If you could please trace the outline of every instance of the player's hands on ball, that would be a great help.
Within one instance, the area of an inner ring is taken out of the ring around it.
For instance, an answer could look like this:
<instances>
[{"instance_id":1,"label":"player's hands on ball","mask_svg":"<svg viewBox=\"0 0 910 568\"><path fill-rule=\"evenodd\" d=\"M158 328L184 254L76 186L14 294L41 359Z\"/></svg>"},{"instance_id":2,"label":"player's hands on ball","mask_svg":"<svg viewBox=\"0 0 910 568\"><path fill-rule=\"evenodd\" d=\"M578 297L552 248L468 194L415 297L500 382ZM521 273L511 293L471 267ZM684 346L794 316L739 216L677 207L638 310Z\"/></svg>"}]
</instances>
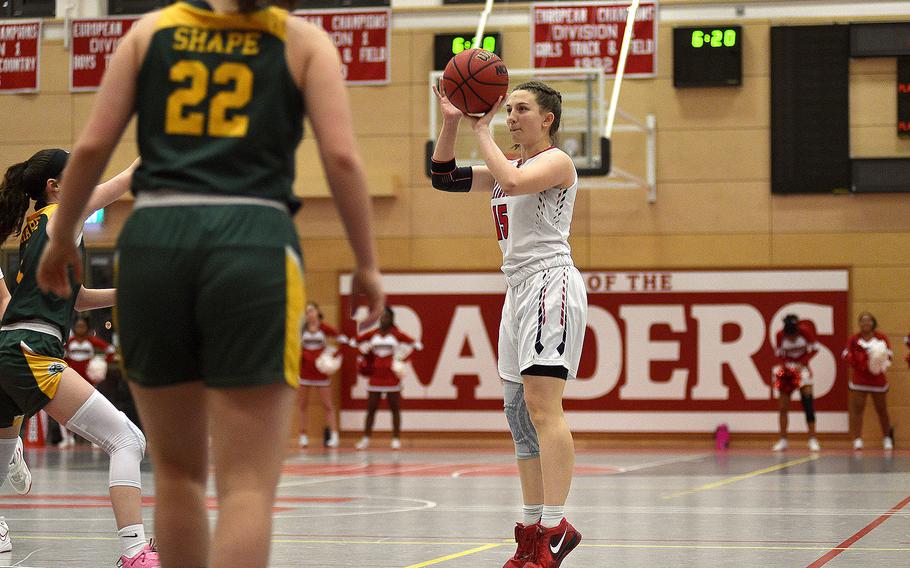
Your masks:
<instances>
[{"instance_id":1,"label":"player's hands on ball","mask_svg":"<svg viewBox=\"0 0 910 568\"><path fill-rule=\"evenodd\" d=\"M463 115L462 111L455 107L446 96L439 85L433 85L432 89L436 95L439 102L444 121L451 122L457 122L461 119Z\"/></svg>"},{"instance_id":2,"label":"player's hands on ball","mask_svg":"<svg viewBox=\"0 0 910 568\"><path fill-rule=\"evenodd\" d=\"M494 105L487 113L482 116L478 117L468 115L464 115L467 120L468 120L475 131L479 129L484 129L488 130L491 122L502 106L504 100L503 97L499 97Z\"/></svg>"},{"instance_id":3,"label":"player's hands on ball","mask_svg":"<svg viewBox=\"0 0 910 568\"><path fill-rule=\"evenodd\" d=\"M82 261L80 253L74 244L51 239L43 253L37 271L37 282L41 290L46 293L52 293L61 297L68 298L71 293L69 271L72 267L74 279L78 282L82 282Z\"/></svg>"}]
</instances>

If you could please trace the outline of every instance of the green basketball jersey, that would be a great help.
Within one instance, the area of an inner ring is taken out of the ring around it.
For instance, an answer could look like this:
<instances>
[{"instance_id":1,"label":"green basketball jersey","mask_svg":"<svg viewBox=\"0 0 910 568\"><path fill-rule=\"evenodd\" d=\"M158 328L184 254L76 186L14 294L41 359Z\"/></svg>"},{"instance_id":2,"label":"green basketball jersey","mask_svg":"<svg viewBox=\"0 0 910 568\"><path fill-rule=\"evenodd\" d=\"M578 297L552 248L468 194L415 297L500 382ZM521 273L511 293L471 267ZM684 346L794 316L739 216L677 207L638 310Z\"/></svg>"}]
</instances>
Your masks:
<instances>
[{"instance_id":1,"label":"green basketball jersey","mask_svg":"<svg viewBox=\"0 0 910 568\"><path fill-rule=\"evenodd\" d=\"M72 283L72 292L69 298L62 298L53 294L46 294L38 288L36 277L37 268L43 251L49 241L47 233L47 224L57 208L58 204L50 204L28 216L20 237L19 258L19 271L16 278L18 283L3 318L3 325L29 320L40 320L51 324L58 328L63 338L67 337L74 313L74 307L81 285L77 283ZM80 236L80 250L84 248Z\"/></svg>"},{"instance_id":2,"label":"green basketball jersey","mask_svg":"<svg viewBox=\"0 0 910 568\"><path fill-rule=\"evenodd\" d=\"M202 194L253 196L282 201L295 208L297 202L292 193L295 150L302 136L304 108L303 99L289 72L285 51L287 11L272 7L245 14L217 14L204 2L178 2L160 11L156 28L138 76L136 102L141 165L134 174L132 188L135 193L165 190Z\"/></svg>"}]
</instances>

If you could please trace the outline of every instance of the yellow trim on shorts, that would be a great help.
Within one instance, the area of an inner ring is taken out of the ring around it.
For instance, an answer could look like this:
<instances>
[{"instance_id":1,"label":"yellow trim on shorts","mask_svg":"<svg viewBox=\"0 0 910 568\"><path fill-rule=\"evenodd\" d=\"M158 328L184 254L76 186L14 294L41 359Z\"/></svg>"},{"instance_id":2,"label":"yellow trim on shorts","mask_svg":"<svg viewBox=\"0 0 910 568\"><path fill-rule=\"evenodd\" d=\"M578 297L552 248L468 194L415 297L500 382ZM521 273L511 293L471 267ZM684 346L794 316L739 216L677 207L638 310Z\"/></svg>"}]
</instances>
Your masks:
<instances>
[{"instance_id":1,"label":"yellow trim on shorts","mask_svg":"<svg viewBox=\"0 0 910 568\"><path fill-rule=\"evenodd\" d=\"M305 302L305 289L300 258L290 247L285 247L286 286L286 312L285 316L286 328L284 356L284 370L286 382L293 388L299 388L298 380L300 369L300 337L304 314Z\"/></svg>"},{"instance_id":2,"label":"yellow trim on shorts","mask_svg":"<svg viewBox=\"0 0 910 568\"><path fill-rule=\"evenodd\" d=\"M285 10L275 7L270 7L247 14L217 14L211 11L198 8L183 2L179 2L162 9L156 24L156 30L181 26L218 30L247 30L260 31L275 36L284 42L286 39L286 24L289 13Z\"/></svg>"},{"instance_id":3,"label":"yellow trim on shorts","mask_svg":"<svg viewBox=\"0 0 910 568\"><path fill-rule=\"evenodd\" d=\"M30 350L24 342L21 342L20 348L26 360L39 389L50 399L53 399L56 394L63 372L68 366L64 360L54 357L37 354Z\"/></svg>"}]
</instances>

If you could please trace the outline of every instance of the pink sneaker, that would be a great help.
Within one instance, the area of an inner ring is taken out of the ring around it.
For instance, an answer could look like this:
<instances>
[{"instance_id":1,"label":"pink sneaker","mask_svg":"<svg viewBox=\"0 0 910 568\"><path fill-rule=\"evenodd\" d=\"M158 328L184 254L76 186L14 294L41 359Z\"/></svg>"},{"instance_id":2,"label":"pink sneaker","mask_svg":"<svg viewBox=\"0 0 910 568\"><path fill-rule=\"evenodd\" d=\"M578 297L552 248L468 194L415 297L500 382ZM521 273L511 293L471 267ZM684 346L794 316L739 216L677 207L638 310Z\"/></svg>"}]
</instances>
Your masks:
<instances>
[{"instance_id":1,"label":"pink sneaker","mask_svg":"<svg viewBox=\"0 0 910 568\"><path fill-rule=\"evenodd\" d=\"M117 566L120 568L160 568L159 553L150 545L146 545L139 553L131 558L125 556L121 556Z\"/></svg>"}]
</instances>

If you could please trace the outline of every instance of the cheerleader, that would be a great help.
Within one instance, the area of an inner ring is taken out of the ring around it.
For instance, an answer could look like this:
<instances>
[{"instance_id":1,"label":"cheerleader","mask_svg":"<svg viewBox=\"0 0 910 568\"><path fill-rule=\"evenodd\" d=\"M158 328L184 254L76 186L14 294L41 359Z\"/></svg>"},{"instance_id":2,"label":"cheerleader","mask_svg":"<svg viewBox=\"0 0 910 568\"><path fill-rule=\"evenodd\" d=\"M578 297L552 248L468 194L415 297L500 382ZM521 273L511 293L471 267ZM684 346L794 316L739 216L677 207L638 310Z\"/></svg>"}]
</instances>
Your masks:
<instances>
[{"instance_id":1,"label":"cheerleader","mask_svg":"<svg viewBox=\"0 0 910 568\"><path fill-rule=\"evenodd\" d=\"M784 317L784 328L776 334L776 354L780 362L774 369L775 389L779 394L779 420L780 440L772 447L773 451L783 451L787 449L788 413L791 395L794 390L799 390L801 402L806 418L809 436L808 443L809 450L813 452L821 451L816 436L816 424L813 394L813 375L808 365L810 360L818 353L818 344L813 323L806 320L800 321L797 315L790 314Z\"/></svg>"},{"instance_id":2,"label":"cheerleader","mask_svg":"<svg viewBox=\"0 0 910 568\"><path fill-rule=\"evenodd\" d=\"M300 420L299 446L304 449L308 445L307 426L307 410L311 387L317 391L323 406L330 433L326 446L332 448L337 448L339 444L339 431L331 387L331 376L340 368L341 358L337 353L337 347L329 347L327 340L331 339L340 344L346 344L348 339L323 322L323 315L316 302L309 302L306 307L305 315L306 321L302 332L299 382Z\"/></svg>"},{"instance_id":3,"label":"cheerleader","mask_svg":"<svg viewBox=\"0 0 910 568\"><path fill-rule=\"evenodd\" d=\"M401 380L404 364L414 352L422 349L422 344L399 330L394 323L394 312L387 306L379 319L379 328L357 337L353 344L362 355L358 371L369 379L367 390L369 394L368 407L363 438L354 447L359 450L364 450L369 447L376 414L382 395L386 395L392 416L393 430L391 448L396 450L401 448L400 438L401 422L400 408L402 387Z\"/></svg>"},{"instance_id":4,"label":"cheerleader","mask_svg":"<svg viewBox=\"0 0 910 568\"><path fill-rule=\"evenodd\" d=\"M876 330L877 326L877 319L870 312L861 312L858 319L860 331L849 339L848 343L842 354L842 358L853 370L853 376L849 383L849 421L854 450L863 450L862 429L863 415L867 396L871 394L883 435L883 449L888 450L893 449L893 431L888 414L886 396L889 388L885 372L891 364L892 352L887 337Z\"/></svg>"}]
</instances>

